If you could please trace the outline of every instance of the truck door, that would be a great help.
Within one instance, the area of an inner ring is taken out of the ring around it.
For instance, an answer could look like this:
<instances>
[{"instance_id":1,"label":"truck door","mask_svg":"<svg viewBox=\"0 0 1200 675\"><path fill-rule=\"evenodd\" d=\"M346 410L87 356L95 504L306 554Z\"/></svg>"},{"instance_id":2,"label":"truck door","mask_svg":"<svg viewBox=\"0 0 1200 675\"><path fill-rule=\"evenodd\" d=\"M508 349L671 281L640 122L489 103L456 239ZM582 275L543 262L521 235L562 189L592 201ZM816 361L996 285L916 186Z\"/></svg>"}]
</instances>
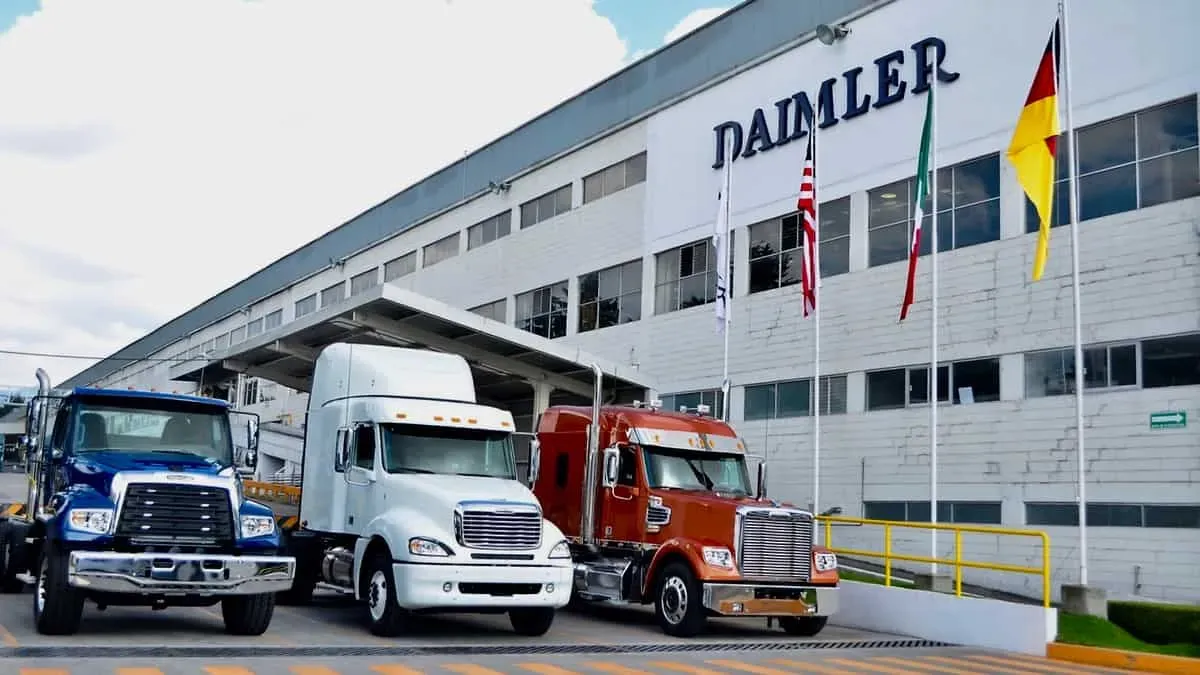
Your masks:
<instances>
[{"instance_id":1,"label":"truck door","mask_svg":"<svg viewBox=\"0 0 1200 675\"><path fill-rule=\"evenodd\" d=\"M348 484L346 494L346 531L352 533L360 533L373 516L374 495L376 483L376 426L368 422L361 422L352 425L349 454L350 460L345 472L345 477Z\"/></svg>"},{"instance_id":2,"label":"truck door","mask_svg":"<svg viewBox=\"0 0 1200 675\"><path fill-rule=\"evenodd\" d=\"M630 446L622 445L619 449L619 467L617 483L612 488L603 490L600 500L600 539L627 542L641 542L643 538L643 531L647 501L646 491L639 486L640 466L636 451Z\"/></svg>"}]
</instances>

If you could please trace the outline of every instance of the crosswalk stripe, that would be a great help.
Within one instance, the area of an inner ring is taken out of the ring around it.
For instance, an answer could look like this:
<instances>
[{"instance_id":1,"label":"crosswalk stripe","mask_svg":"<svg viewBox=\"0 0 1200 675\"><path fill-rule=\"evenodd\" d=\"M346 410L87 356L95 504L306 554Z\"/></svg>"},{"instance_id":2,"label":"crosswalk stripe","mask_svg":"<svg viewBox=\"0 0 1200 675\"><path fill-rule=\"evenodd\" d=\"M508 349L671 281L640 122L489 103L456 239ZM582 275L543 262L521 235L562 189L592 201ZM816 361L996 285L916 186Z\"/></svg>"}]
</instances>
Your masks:
<instances>
[{"instance_id":1,"label":"crosswalk stripe","mask_svg":"<svg viewBox=\"0 0 1200 675\"><path fill-rule=\"evenodd\" d=\"M525 663L519 663L515 664L517 667L544 675L579 675L576 671L569 670L555 665L540 663L527 662Z\"/></svg>"},{"instance_id":2,"label":"crosswalk stripe","mask_svg":"<svg viewBox=\"0 0 1200 675\"><path fill-rule=\"evenodd\" d=\"M1051 673L1061 673L1065 675L1075 675L1086 672L1098 672L1085 670L1078 667L1068 668L1060 667L1047 660L1037 661L1030 659L1017 659L1009 657L998 657L987 655L967 654L963 658L982 665L1008 667L1020 667L1023 672L1030 673L1046 672Z\"/></svg>"},{"instance_id":3,"label":"crosswalk stripe","mask_svg":"<svg viewBox=\"0 0 1200 675\"><path fill-rule=\"evenodd\" d=\"M615 675L654 675L648 671L641 670L614 663L602 662L585 662L584 665L592 669Z\"/></svg>"},{"instance_id":4,"label":"crosswalk stripe","mask_svg":"<svg viewBox=\"0 0 1200 675\"><path fill-rule=\"evenodd\" d=\"M1002 658L1009 659L1011 666L1024 668L1028 665L1041 666L1049 668L1056 672L1065 672L1074 674L1083 673L1105 673L1124 674L1130 672L1126 670L1109 668L1098 666L1067 663L1045 658L1022 654L1013 653L1007 654ZM1062 670L1063 667L1074 668L1073 670Z\"/></svg>"},{"instance_id":5,"label":"crosswalk stripe","mask_svg":"<svg viewBox=\"0 0 1200 675\"><path fill-rule=\"evenodd\" d=\"M253 671L241 666L207 666L203 668L207 675L256 675Z\"/></svg>"},{"instance_id":6,"label":"crosswalk stripe","mask_svg":"<svg viewBox=\"0 0 1200 675\"><path fill-rule=\"evenodd\" d=\"M725 675L724 672L707 669L697 666L671 661L655 661L647 663L648 666L653 666L690 674L691 675Z\"/></svg>"},{"instance_id":7,"label":"crosswalk stripe","mask_svg":"<svg viewBox=\"0 0 1200 675\"><path fill-rule=\"evenodd\" d=\"M20 675L70 675L69 671L64 669L50 668L30 668L22 667L20 670Z\"/></svg>"},{"instance_id":8,"label":"crosswalk stripe","mask_svg":"<svg viewBox=\"0 0 1200 675\"><path fill-rule=\"evenodd\" d=\"M829 668L815 663L803 662L787 659L770 659L769 662L783 665L795 670L799 670L803 672L808 672L823 673L827 675L843 675L852 674L857 671L841 669Z\"/></svg>"},{"instance_id":9,"label":"crosswalk stripe","mask_svg":"<svg viewBox=\"0 0 1200 675\"><path fill-rule=\"evenodd\" d=\"M319 665L315 666L295 665L288 668L296 675L339 675L341 674L329 667Z\"/></svg>"},{"instance_id":10,"label":"crosswalk stripe","mask_svg":"<svg viewBox=\"0 0 1200 675\"><path fill-rule=\"evenodd\" d=\"M978 667L982 665L989 669L989 672L1013 675L1027 675L1027 671L1016 669L1005 668L995 665L966 662L960 657L927 656L925 660L934 662L947 664L950 666L965 666Z\"/></svg>"},{"instance_id":11,"label":"crosswalk stripe","mask_svg":"<svg viewBox=\"0 0 1200 675\"><path fill-rule=\"evenodd\" d=\"M465 675L505 675L503 672L472 664L467 664L454 663L450 664L441 664L441 668Z\"/></svg>"},{"instance_id":12,"label":"crosswalk stripe","mask_svg":"<svg viewBox=\"0 0 1200 675\"><path fill-rule=\"evenodd\" d=\"M398 664L380 664L370 666L371 670L382 675L424 675L423 671L417 670Z\"/></svg>"},{"instance_id":13,"label":"crosswalk stripe","mask_svg":"<svg viewBox=\"0 0 1200 675\"><path fill-rule=\"evenodd\" d=\"M915 658L911 660L903 658L893 657L876 657L870 660L901 666L911 666L918 665L923 669L928 669L953 675L985 675L979 671L967 670L951 667L952 666L970 665L954 659L945 659L949 665L937 665L937 662L930 662L936 657L925 657Z\"/></svg>"}]
</instances>

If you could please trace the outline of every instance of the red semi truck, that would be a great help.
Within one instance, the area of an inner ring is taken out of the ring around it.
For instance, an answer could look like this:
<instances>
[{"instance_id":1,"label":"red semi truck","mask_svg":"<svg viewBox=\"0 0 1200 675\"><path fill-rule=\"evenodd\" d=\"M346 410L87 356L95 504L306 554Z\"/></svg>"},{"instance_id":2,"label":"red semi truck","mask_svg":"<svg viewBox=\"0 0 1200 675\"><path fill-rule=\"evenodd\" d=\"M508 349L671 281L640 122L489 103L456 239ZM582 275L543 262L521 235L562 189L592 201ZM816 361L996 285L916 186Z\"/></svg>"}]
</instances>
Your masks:
<instances>
[{"instance_id":1,"label":"red semi truck","mask_svg":"<svg viewBox=\"0 0 1200 675\"><path fill-rule=\"evenodd\" d=\"M601 373L595 368L596 388L592 406L553 406L540 415L531 449L530 481L546 518L562 530L572 548L574 571L572 602L653 603L661 630L676 637L700 634L709 616L774 617L786 633L808 637L819 633L837 608L839 578L836 555L813 542L817 527L812 513L765 496L765 463L758 466L756 486L751 487L744 442L730 425L707 415L707 408L672 413L658 409L661 404L601 405Z\"/></svg>"}]
</instances>

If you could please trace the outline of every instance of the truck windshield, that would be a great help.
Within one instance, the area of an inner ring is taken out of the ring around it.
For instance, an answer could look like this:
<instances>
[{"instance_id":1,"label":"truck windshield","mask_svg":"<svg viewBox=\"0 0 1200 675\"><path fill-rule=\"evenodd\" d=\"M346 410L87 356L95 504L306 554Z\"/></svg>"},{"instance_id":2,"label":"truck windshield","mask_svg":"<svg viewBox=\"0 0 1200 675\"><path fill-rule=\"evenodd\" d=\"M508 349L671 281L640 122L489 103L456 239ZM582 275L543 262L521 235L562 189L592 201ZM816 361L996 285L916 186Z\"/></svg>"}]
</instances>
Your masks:
<instances>
[{"instance_id":1,"label":"truck windshield","mask_svg":"<svg viewBox=\"0 0 1200 675\"><path fill-rule=\"evenodd\" d=\"M516 477L514 451L510 432L404 424L382 424L382 435L384 468L390 473L413 473L476 476L512 479Z\"/></svg>"},{"instance_id":2,"label":"truck windshield","mask_svg":"<svg viewBox=\"0 0 1200 675\"><path fill-rule=\"evenodd\" d=\"M76 452L85 453L99 451L141 453L185 454L218 461L221 465L230 465L232 461L232 445L230 437L228 416L223 412L191 409L163 409L134 405L83 403L78 406L73 443Z\"/></svg>"},{"instance_id":3,"label":"truck windshield","mask_svg":"<svg viewBox=\"0 0 1200 675\"><path fill-rule=\"evenodd\" d=\"M744 456L649 446L644 446L648 485L653 488L704 490L750 495L748 472Z\"/></svg>"}]
</instances>

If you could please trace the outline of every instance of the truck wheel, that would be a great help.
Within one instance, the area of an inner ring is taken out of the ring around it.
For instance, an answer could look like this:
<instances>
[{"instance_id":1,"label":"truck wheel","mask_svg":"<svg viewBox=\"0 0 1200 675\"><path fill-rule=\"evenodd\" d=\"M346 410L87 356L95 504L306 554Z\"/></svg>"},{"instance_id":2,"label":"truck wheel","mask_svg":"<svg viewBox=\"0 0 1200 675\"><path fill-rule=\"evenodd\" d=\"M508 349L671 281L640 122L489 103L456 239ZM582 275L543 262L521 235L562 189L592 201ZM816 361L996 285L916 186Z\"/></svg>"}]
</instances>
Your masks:
<instances>
[{"instance_id":1,"label":"truck wheel","mask_svg":"<svg viewBox=\"0 0 1200 675\"><path fill-rule=\"evenodd\" d=\"M535 637L544 635L550 629L555 617L555 610L551 608L521 608L509 610L508 614L513 630L519 635Z\"/></svg>"},{"instance_id":2,"label":"truck wheel","mask_svg":"<svg viewBox=\"0 0 1200 675\"><path fill-rule=\"evenodd\" d=\"M226 632L231 635L252 636L262 635L268 628L271 622L275 605L275 596L272 592L263 594L234 596L224 598L221 602L221 608Z\"/></svg>"},{"instance_id":3,"label":"truck wheel","mask_svg":"<svg viewBox=\"0 0 1200 675\"><path fill-rule=\"evenodd\" d=\"M778 619L780 626L787 635L801 637L813 637L822 631L827 623L828 617L822 616L798 617L779 617Z\"/></svg>"},{"instance_id":4,"label":"truck wheel","mask_svg":"<svg viewBox=\"0 0 1200 675\"><path fill-rule=\"evenodd\" d=\"M404 632L406 613L398 604L395 598L395 584L390 553L376 552L367 563L366 570L362 580L363 587L362 594L367 606L371 633L383 637L396 637Z\"/></svg>"},{"instance_id":5,"label":"truck wheel","mask_svg":"<svg viewBox=\"0 0 1200 675\"><path fill-rule=\"evenodd\" d=\"M67 555L48 550L42 555L34 595L34 615L36 628L39 633L47 635L70 635L77 632L81 621L84 602L84 595L69 584L67 574Z\"/></svg>"},{"instance_id":6,"label":"truck wheel","mask_svg":"<svg viewBox=\"0 0 1200 675\"><path fill-rule=\"evenodd\" d=\"M661 573L656 587L655 604L655 613L661 628L665 634L677 637L693 637L703 630L707 617L702 602L702 590L701 585L687 564L679 562L671 562Z\"/></svg>"},{"instance_id":7,"label":"truck wheel","mask_svg":"<svg viewBox=\"0 0 1200 675\"><path fill-rule=\"evenodd\" d=\"M302 567L298 564L292 586L287 590L276 594L278 604L299 606L311 604L315 588L318 582L317 571L311 567L307 566Z\"/></svg>"},{"instance_id":8,"label":"truck wheel","mask_svg":"<svg viewBox=\"0 0 1200 675\"><path fill-rule=\"evenodd\" d=\"M23 572L26 549L20 530L12 527L10 523L0 523L0 593L10 594L23 592L25 586L24 582L16 578L17 574Z\"/></svg>"}]
</instances>

